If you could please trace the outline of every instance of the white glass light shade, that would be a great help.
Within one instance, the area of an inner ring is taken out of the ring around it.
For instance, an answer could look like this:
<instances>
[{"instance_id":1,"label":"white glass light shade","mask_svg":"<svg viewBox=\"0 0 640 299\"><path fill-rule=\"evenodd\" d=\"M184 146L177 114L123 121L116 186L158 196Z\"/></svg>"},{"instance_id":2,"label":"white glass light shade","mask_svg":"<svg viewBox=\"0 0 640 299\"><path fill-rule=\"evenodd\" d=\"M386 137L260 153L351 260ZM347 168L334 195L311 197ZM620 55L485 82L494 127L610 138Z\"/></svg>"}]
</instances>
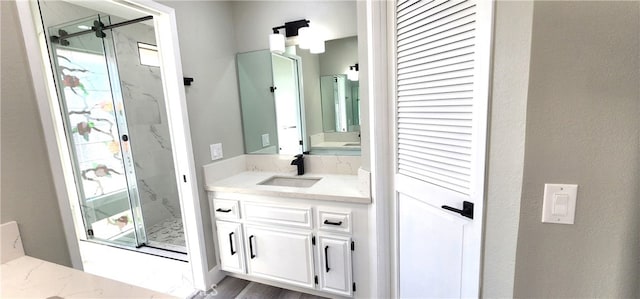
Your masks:
<instances>
[{"instance_id":1,"label":"white glass light shade","mask_svg":"<svg viewBox=\"0 0 640 299\"><path fill-rule=\"evenodd\" d=\"M310 50L310 53L314 54L318 54L326 52L325 51L325 41L321 39L317 39L313 40Z\"/></svg>"},{"instance_id":2,"label":"white glass light shade","mask_svg":"<svg viewBox=\"0 0 640 299\"><path fill-rule=\"evenodd\" d=\"M269 43L270 51L272 52L279 53L283 53L285 50L285 39L284 35L278 34L270 34L269 37Z\"/></svg>"},{"instance_id":3,"label":"white glass light shade","mask_svg":"<svg viewBox=\"0 0 640 299\"><path fill-rule=\"evenodd\" d=\"M313 38L313 34L310 27L302 27L298 29L298 44L299 48L304 49L310 49L311 47L312 42Z\"/></svg>"},{"instance_id":4,"label":"white glass light shade","mask_svg":"<svg viewBox=\"0 0 640 299\"><path fill-rule=\"evenodd\" d=\"M350 69L347 73L347 79L351 81L358 81L359 77L359 72L353 69Z\"/></svg>"}]
</instances>

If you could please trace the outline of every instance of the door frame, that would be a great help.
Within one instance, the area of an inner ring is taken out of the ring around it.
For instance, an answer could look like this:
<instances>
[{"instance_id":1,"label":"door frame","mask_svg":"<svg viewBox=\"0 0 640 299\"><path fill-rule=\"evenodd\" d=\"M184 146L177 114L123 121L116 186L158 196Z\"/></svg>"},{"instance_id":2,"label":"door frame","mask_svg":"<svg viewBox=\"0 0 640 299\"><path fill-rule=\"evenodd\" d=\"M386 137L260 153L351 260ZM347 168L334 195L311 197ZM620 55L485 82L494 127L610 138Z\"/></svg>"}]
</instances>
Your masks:
<instances>
[{"instance_id":1,"label":"door frame","mask_svg":"<svg viewBox=\"0 0 640 299\"><path fill-rule=\"evenodd\" d=\"M204 291L212 282L217 273L215 269L208 269L203 227L191 139L179 46L175 14L174 9L149 0L104 0L103 4L118 8L132 9L154 16L153 20L156 31L156 40L158 45L162 67L163 90L166 99L174 99L166 102L176 174L176 178L185 230L186 243L193 276L193 286ZM68 145L60 111L59 100L53 79L53 72L48 55L47 43L36 1L15 1L24 40L29 68L42 124L52 176L60 210L65 235L73 267L77 269L83 269L79 243L85 233L81 222L77 221L81 214L77 206L78 197Z\"/></svg>"}]
</instances>

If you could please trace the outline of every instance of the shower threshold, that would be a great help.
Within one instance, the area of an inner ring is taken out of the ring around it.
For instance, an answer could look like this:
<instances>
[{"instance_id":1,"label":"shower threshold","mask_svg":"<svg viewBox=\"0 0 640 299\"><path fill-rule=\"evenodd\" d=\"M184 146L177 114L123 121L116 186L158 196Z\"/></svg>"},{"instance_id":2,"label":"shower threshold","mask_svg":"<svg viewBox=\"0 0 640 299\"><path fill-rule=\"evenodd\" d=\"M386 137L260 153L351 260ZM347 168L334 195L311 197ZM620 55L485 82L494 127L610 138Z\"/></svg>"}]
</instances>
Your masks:
<instances>
[{"instance_id":1,"label":"shower threshold","mask_svg":"<svg viewBox=\"0 0 640 299\"><path fill-rule=\"evenodd\" d=\"M89 242L102 245L116 248L131 251L152 255L180 261L189 262L188 258L188 254L182 251L177 251L160 247L156 247L151 245L143 245L139 247L133 247L116 244L111 242L102 240L94 239L90 239L86 240L81 240L79 241Z\"/></svg>"}]
</instances>

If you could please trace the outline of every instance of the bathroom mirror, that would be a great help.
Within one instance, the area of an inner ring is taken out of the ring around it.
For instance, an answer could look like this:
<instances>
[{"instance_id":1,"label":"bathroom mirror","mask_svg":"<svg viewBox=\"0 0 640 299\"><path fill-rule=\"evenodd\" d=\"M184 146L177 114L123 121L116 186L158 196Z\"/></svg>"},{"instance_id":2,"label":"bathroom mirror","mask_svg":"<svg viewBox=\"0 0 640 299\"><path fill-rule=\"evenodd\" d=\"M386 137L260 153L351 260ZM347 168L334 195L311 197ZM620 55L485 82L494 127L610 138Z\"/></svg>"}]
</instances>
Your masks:
<instances>
[{"instance_id":1,"label":"bathroom mirror","mask_svg":"<svg viewBox=\"0 0 640 299\"><path fill-rule=\"evenodd\" d=\"M295 46L288 47L286 53L280 55L264 50L237 54L238 78L241 102L246 154L295 154L300 153L328 155L360 155L360 115L358 83L357 79L348 80L347 75L351 67L358 63L358 40L355 36L326 41L324 54L312 54ZM335 97L328 94L338 93Z\"/></svg>"}]
</instances>

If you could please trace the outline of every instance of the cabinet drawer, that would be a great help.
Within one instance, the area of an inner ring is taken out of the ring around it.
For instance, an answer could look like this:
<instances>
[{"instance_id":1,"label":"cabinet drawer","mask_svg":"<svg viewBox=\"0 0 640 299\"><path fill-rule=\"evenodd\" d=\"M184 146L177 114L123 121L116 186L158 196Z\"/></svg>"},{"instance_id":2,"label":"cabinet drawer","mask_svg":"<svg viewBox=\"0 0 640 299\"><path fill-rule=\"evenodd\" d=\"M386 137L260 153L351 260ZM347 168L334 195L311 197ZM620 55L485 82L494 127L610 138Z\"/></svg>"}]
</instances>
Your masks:
<instances>
[{"instance_id":1,"label":"cabinet drawer","mask_svg":"<svg viewBox=\"0 0 640 299\"><path fill-rule=\"evenodd\" d=\"M351 233L352 230L351 225L351 212L347 211L325 210L319 207L318 212L318 229L324 231L338 232L347 233Z\"/></svg>"},{"instance_id":2,"label":"cabinet drawer","mask_svg":"<svg viewBox=\"0 0 640 299\"><path fill-rule=\"evenodd\" d=\"M276 224L291 226L305 228L312 228L312 223L311 219L312 215L311 207L302 207L298 208L256 203L244 203L244 220L252 222L258 222Z\"/></svg>"},{"instance_id":3,"label":"cabinet drawer","mask_svg":"<svg viewBox=\"0 0 640 299\"><path fill-rule=\"evenodd\" d=\"M220 199L214 199L213 204L215 217L219 219L240 219L240 211L238 201L234 200Z\"/></svg>"}]
</instances>

